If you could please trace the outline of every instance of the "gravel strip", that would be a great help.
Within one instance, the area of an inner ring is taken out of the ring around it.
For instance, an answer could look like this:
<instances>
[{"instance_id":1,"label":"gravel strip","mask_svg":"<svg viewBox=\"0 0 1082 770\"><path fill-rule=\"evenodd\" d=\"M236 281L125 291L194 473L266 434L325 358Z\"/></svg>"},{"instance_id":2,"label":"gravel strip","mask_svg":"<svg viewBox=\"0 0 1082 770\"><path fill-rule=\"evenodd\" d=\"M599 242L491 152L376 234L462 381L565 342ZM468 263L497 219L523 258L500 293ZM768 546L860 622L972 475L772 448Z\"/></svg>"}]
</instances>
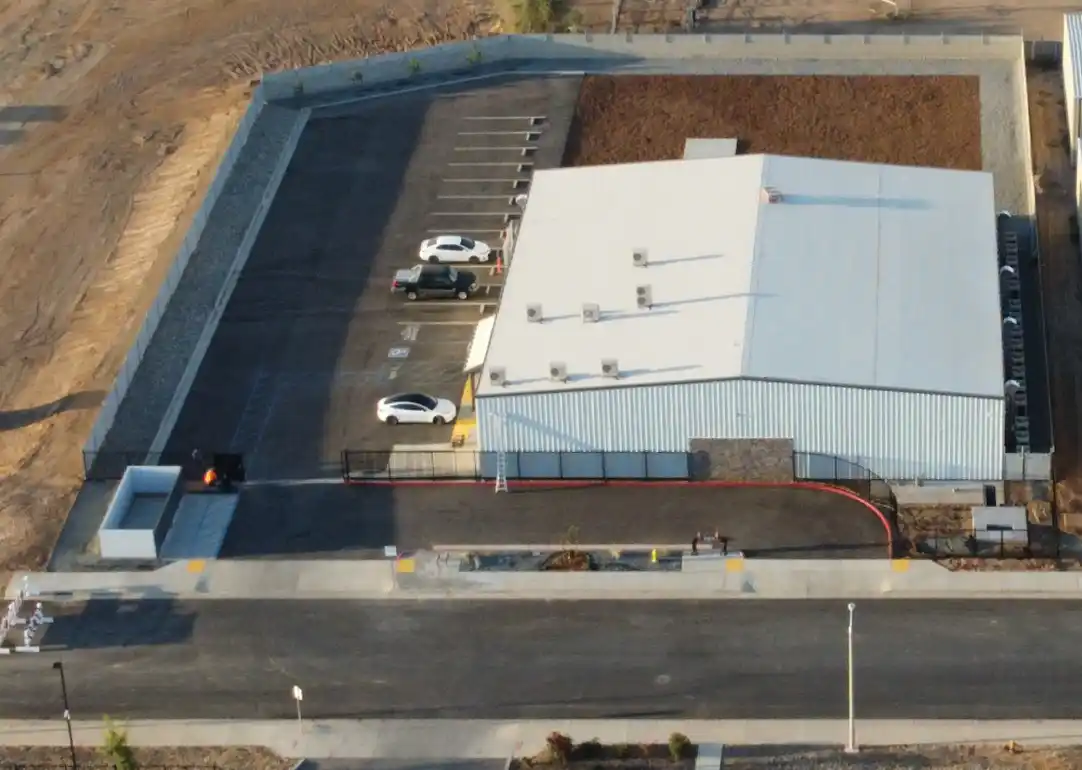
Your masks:
<instances>
[{"instance_id":1,"label":"gravel strip","mask_svg":"<svg viewBox=\"0 0 1082 770\"><path fill-rule=\"evenodd\" d=\"M207 222L204 232L173 296L101 449L102 453L146 451L150 447L216 300L247 229L261 201L283 148L299 117L296 111L268 105L261 113Z\"/></svg>"}]
</instances>

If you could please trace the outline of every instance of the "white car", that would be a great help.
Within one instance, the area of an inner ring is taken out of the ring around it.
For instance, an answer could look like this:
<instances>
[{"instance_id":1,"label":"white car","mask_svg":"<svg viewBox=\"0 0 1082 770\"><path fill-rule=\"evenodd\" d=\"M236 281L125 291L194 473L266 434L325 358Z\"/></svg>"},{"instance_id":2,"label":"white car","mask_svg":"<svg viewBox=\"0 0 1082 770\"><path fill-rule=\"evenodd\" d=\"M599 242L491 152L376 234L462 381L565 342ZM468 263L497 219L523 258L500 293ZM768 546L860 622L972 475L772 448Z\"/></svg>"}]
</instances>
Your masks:
<instances>
[{"instance_id":1,"label":"white car","mask_svg":"<svg viewBox=\"0 0 1082 770\"><path fill-rule=\"evenodd\" d=\"M423 241L419 250L420 261L432 263L485 263L489 261L492 255L492 248L485 243L462 236L454 235L443 235Z\"/></svg>"},{"instance_id":2,"label":"white car","mask_svg":"<svg viewBox=\"0 0 1082 770\"><path fill-rule=\"evenodd\" d=\"M419 393L406 393L394 395L381 399L377 404L377 416L380 421L390 425L415 423L441 425L453 422L457 415L457 407L452 401Z\"/></svg>"}]
</instances>

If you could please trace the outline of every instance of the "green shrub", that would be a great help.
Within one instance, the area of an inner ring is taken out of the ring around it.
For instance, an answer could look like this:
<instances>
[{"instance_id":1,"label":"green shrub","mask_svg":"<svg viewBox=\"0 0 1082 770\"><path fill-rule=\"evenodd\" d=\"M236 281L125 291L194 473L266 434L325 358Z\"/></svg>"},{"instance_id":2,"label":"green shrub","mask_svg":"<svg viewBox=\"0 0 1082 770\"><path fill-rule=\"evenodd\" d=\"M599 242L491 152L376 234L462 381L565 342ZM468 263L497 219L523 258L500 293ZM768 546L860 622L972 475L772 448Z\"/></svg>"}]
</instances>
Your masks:
<instances>
[{"instance_id":1,"label":"green shrub","mask_svg":"<svg viewBox=\"0 0 1082 770\"><path fill-rule=\"evenodd\" d=\"M132 750L128 742L126 731L116 725L107 715L104 719L105 725L104 742L100 752L116 770L137 770L137 764Z\"/></svg>"},{"instance_id":2,"label":"green shrub","mask_svg":"<svg viewBox=\"0 0 1082 770\"><path fill-rule=\"evenodd\" d=\"M633 748L630 744L624 743L620 743L613 746L617 759L630 759L633 753Z\"/></svg>"},{"instance_id":3,"label":"green shrub","mask_svg":"<svg viewBox=\"0 0 1082 770\"><path fill-rule=\"evenodd\" d=\"M597 737L579 744L574 747L574 758L584 760L598 760L604 758L604 749Z\"/></svg>"},{"instance_id":4,"label":"green shrub","mask_svg":"<svg viewBox=\"0 0 1082 770\"><path fill-rule=\"evenodd\" d=\"M553 762L557 763L562 766L566 766L570 760L574 745L572 739L565 734L557 732L551 732L546 739L546 747Z\"/></svg>"},{"instance_id":5,"label":"green shrub","mask_svg":"<svg viewBox=\"0 0 1082 770\"><path fill-rule=\"evenodd\" d=\"M671 759L675 762L688 757L690 755L691 743L687 736L678 732L673 732L669 737L668 742L668 746Z\"/></svg>"}]
</instances>

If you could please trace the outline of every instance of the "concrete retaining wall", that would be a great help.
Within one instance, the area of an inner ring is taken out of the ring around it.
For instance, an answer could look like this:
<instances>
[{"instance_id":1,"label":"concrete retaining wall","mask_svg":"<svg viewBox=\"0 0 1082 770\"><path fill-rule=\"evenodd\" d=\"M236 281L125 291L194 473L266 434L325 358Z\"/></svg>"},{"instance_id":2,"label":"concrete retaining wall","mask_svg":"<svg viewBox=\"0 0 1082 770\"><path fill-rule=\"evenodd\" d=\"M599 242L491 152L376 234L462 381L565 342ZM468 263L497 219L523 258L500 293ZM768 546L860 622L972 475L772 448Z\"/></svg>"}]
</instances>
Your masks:
<instances>
[{"instance_id":1,"label":"concrete retaining wall","mask_svg":"<svg viewBox=\"0 0 1082 770\"><path fill-rule=\"evenodd\" d=\"M1025 57L1021 37L1004 35L798 35L783 34L671 35L507 35L439 46L401 54L393 54L266 75L263 80L264 97L271 101L390 83L435 73L467 72L483 64L537 62L551 62L555 69L566 63L577 69L590 69L593 61L601 71L652 60L721 59L833 59L837 60L926 59L986 59L1013 60Z\"/></svg>"},{"instance_id":2,"label":"concrete retaining wall","mask_svg":"<svg viewBox=\"0 0 1082 770\"><path fill-rule=\"evenodd\" d=\"M261 92L258 87L215 173L214 178L175 258L113 384L102 405L96 421L84 446L85 452L95 452L99 450L112 426L120 405L126 395L154 335L192 254L195 250L210 215L241 151L266 102Z\"/></svg>"},{"instance_id":3,"label":"concrete retaining wall","mask_svg":"<svg viewBox=\"0 0 1082 770\"><path fill-rule=\"evenodd\" d=\"M152 444L146 462L153 462L153 457L163 451L182 409L214 334L252 249L259 232L276 195L308 120L311 110L301 110L276 162L270 179L265 189L259 205L249 224L195 348L187 364Z\"/></svg>"}]
</instances>

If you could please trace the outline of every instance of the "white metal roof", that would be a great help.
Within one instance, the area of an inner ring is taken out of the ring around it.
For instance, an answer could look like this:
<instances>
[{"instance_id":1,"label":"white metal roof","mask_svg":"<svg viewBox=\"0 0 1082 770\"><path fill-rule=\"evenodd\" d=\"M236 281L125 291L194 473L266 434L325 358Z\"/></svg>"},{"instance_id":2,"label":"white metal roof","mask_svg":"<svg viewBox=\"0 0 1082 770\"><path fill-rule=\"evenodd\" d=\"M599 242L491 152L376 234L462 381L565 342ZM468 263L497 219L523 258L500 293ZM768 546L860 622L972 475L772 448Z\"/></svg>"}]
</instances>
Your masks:
<instances>
[{"instance_id":1,"label":"white metal roof","mask_svg":"<svg viewBox=\"0 0 1082 770\"><path fill-rule=\"evenodd\" d=\"M1077 13L1064 14L1064 37L1062 44L1064 50L1063 61L1070 69L1070 75L1064 78L1066 87L1074 92L1065 94L1067 99L1077 99L1082 98L1082 13Z\"/></svg>"},{"instance_id":2,"label":"white metal roof","mask_svg":"<svg viewBox=\"0 0 1082 770\"><path fill-rule=\"evenodd\" d=\"M463 371L467 373L472 373L482 368L494 328L495 315L484 318L476 324L472 338L468 349L466 362Z\"/></svg>"},{"instance_id":3,"label":"white metal roof","mask_svg":"<svg viewBox=\"0 0 1082 770\"><path fill-rule=\"evenodd\" d=\"M991 174L772 156L741 157L574 168L536 172L496 319L478 395L653 384L742 377L997 396L1003 394L1000 314L993 187ZM654 305L649 311L636 308L636 286L651 286ZM603 319L598 324L581 321L583 303L599 304ZM617 358L621 375L617 380L601 376L601 360ZM565 383L549 379L549 362L564 362L569 376ZM504 367L508 385L495 387L488 379L492 367ZM541 303L544 323L527 322L529 303ZM651 265L633 267L632 251L647 248ZM766 203L764 188L777 189L783 200Z\"/></svg>"}]
</instances>

